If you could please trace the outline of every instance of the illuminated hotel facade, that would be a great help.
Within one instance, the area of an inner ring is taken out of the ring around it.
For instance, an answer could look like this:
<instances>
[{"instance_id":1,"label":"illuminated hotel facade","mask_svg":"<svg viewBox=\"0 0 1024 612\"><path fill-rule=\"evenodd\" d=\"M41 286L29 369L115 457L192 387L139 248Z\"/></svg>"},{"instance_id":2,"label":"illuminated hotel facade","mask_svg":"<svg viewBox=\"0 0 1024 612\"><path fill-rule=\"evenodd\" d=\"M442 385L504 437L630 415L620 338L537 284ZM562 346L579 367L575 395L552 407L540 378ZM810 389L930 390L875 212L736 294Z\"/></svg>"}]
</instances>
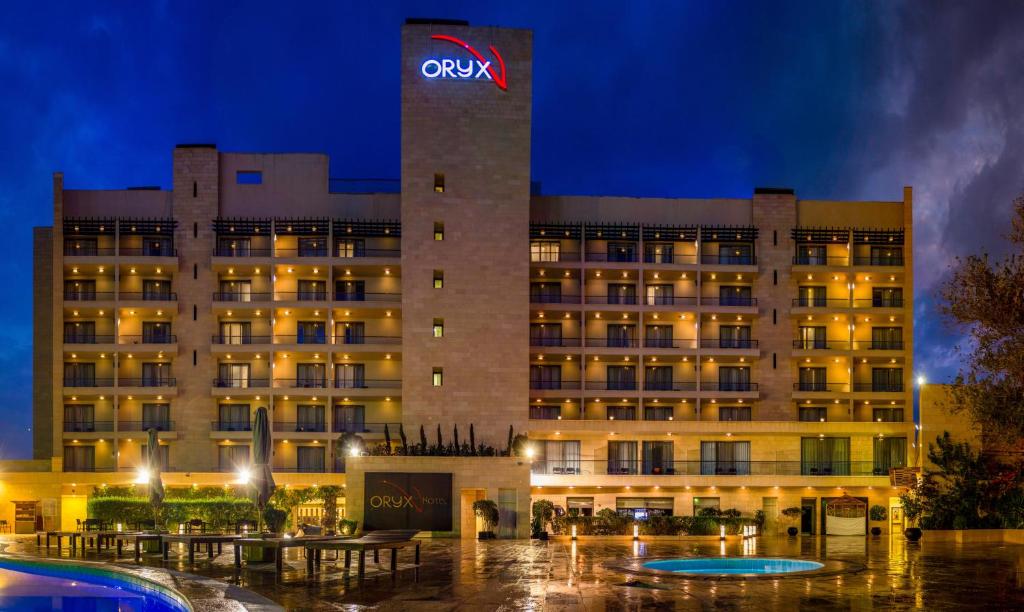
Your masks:
<instances>
[{"instance_id":1,"label":"illuminated hotel facade","mask_svg":"<svg viewBox=\"0 0 1024 612\"><path fill-rule=\"evenodd\" d=\"M54 176L53 227L36 229L35 455L48 462L67 493L68 483L114 482L140 465L146 428L161 429L168 483L219 483L248 458L252 411L267 405L273 424L275 474L286 484L346 483L341 433L356 433L373 444L382 441L385 423L396 440L399 424L414 442L419 432L474 427L477 440L503 449L510 425L531 439L530 494L587 514L608 507L625 512L690 514L707 505L766 512L770 522L786 507L807 506L807 530L819 532L821 501L847 494L890 506L889 469L914 464L911 386L913 305L911 189L892 201L853 202L798 199L791 189L755 189L749 198L698 199L560 196L531 191L532 36L528 31L434 22L403 26L401 181L383 186L331 179L325 155L228 153L206 144L174 148L172 189L72 190Z\"/></svg>"}]
</instances>

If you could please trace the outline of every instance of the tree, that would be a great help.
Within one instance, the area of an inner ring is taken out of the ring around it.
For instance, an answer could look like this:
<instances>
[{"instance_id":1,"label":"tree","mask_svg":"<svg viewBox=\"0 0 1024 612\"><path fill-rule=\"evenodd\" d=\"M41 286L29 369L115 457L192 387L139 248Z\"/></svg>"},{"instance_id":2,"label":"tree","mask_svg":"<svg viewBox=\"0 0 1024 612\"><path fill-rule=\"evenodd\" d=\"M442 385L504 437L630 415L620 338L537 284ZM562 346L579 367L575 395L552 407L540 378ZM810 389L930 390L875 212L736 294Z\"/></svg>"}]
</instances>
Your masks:
<instances>
[{"instance_id":1,"label":"tree","mask_svg":"<svg viewBox=\"0 0 1024 612\"><path fill-rule=\"evenodd\" d=\"M409 451L408 446L406 434L405 434L403 425L400 422L399 436L400 436L402 452L403 455L409 455Z\"/></svg>"},{"instance_id":2,"label":"tree","mask_svg":"<svg viewBox=\"0 0 1024 612\"><path fill-rule=\"evenodd\" d=\"M492 500L485 499L483 500L477 500L473 502L473 510L476 516L481 519L485 527L484 531L490 532L498 524L500 515L497 504Z\"/></svg>"},{"instance_id":3,"label":"tree","mask_svg":"<svg viewBox=\"0 0 1024 612\"><path fill-rule=\"evenodd\" d=\"M1011 254L1001 259L992 258L986 253L956 259L951 275L940 291L940 310L947 324L954 330L967 335L967 345L956 347L964 364L953 385L951 410L965 410L984 430L997 431L1007 443L1013 444L1024 437L1024 196L1014 201L1014 217L1008 239L1012 248Z\"/></svg>"}]
</instances>

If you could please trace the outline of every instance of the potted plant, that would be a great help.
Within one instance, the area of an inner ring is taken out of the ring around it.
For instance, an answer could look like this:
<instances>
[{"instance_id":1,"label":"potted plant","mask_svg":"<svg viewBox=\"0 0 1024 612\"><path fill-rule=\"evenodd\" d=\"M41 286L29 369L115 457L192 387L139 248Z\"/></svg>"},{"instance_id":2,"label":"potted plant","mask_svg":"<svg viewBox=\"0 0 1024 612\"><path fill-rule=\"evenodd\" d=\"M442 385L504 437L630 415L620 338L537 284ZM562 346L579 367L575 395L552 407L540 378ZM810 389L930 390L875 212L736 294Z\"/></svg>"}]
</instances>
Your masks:
<instances>
[{"instance_id":1,"label":"potted plant","mask_svg":"<svg viewBox=\"0 0 1024 612\"><path fill-rule=\"evenodd\" d=\"M904 534L907 539L912 542L918 541L922 536L922 531L917 525L919 520L925 512L925 504L921 491L923 487L923 482L920 479L916 484L901 492L898 497L899 497L906 522L909 526L904 529Z\"/></svg>"},{"instance_id":2,"label":"potted plant","mask_svg":"<svg viewBox=\"0 0 1024 612\"><path fill-rule=\"evenodd\" d=\"M876 504L869 509L869 519L874 522L881 522L887 520L887 510L884 506ZM882 530L880 526L875 525L871 527L871 534L874 536L879 536Z\"/></svg>"},{"instance_id":3,"label":"potted plant","mask_svg":"<svg viewBox=\"0 0 1024 612\"><path fill-rule=\"evenodd\" d=\"M532 506L532 519L531 523L532 531L532 535L533 539L548 540L548 534L545 527L550 523L554 515L554 505L551 501L542 499L534 502Z\"/></svg>"},{"instance_id":4,"label":"potted plant","mask_svg":"<svg viewBox=\"0 0 1024 612\"><path fill-rule=\"evenodd\" d=\"M802 514L802 509L799 507L790 507L782 510L781 513L783 518L783 522L793 522L799 519ZM787 530L788 535L792 537L797 535L799 531L795 525L790 525Z\"/></svg>"},{"instance_id":5,"label":"potted plant","mask_svg":"<svg viewBox=\"0 0 1024 612\"><path fill-rule=\"evenodd\" d=\"M474 513L482 522L485 528L483 531L478 532L478 538L482 540L490 539L494 539L495 535L492 529L498 524L499 518L499 512L497 504L492 500L485 499L474 501L473 506Z\"/></svg>"}]
</instances>

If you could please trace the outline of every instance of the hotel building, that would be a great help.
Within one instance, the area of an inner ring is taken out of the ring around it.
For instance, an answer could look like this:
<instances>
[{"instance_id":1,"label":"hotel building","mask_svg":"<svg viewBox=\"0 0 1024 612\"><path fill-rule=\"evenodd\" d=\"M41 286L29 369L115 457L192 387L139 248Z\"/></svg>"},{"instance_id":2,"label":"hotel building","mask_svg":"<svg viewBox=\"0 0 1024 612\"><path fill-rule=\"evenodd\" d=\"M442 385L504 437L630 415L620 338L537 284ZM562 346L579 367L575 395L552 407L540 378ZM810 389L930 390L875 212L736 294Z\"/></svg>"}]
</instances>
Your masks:
<instances>
[{"instance_id":1,"label":"hotel building","mask_svg":"<svg viewBox=\"0 0 1024 612\"><path fill-rule=\"evenodd\" d=\"M166 483L219 483L248 459L252 410L266 405L273 421L274 472L287 484L346 483L345 431L375 443L402 428L413 442L420 432L474 428L477 440L503 449L509 426L531 438L528 494L587 514L607 507L625 512L690 514L705 506L765 511L771 524L785 507L805 506L805 530L820 533L822 501L847 494L890 506L889 469L914 464L911 382L913 342L912 197L909 187L893 201L802 200L789 188L757 188L746 198L646 198L549 195L531 183L532 33L446 22L409 22L402 29L401 180L384 184L331 179L326 155L231 153L206 144L175 147L171 189L65 190L61 173L54 176L53 227L36 228L35 458L49 463L66 496L77 485L129 479L141 460L146 428L160 429ZM436 458L399 458L429 466Z\"/></svg>"}]
</instances>

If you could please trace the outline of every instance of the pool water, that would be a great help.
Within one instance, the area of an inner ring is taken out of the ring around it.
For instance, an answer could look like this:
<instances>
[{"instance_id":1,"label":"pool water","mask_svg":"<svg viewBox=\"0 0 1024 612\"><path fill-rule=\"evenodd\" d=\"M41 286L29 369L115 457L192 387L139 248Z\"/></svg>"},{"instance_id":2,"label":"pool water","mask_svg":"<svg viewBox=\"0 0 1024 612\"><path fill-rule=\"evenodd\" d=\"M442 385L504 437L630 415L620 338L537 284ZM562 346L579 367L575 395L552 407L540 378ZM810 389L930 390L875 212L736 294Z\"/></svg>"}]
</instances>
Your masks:
<instances>
[{"instance_id":1,"label":"pool water","mask_svg":"<svg viewBox=\"0 0 1024 612\"><path fill-rule=\"evenodd\" d=\"M824 567L823 563L794 559L754 557L699 557L653 561L642 564L646 569L686 574L780 574L818 570Z\"/></svg>"},{"instance_id":2,"label":"pool water","mask_svg":"<svg viewBox=\"0 0 1024 612\"><path fill-rule=\"evenodd\" d=\"M49 610L82 611L164 612L191 611L190 607L172 592L159 589L156 585L129 575L87 566L29 561L18 559L0 559L0 610L37 611Z\"/></svg>"}]
</instances>

